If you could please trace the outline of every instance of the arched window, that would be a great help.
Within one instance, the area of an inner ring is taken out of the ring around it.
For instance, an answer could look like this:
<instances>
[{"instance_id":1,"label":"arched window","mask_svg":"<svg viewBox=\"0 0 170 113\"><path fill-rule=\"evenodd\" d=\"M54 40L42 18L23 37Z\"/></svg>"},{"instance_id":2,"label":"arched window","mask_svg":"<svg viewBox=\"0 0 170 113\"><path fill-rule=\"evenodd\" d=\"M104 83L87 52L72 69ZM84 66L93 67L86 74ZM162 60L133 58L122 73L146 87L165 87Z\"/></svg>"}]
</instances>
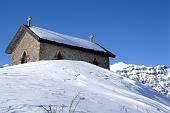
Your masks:
<instances>
[{"instance_id":1,"label":"arched window","mask_svg":"<svg viewBox=\"0 0 170 113\"><path fill-rule=\"evenodd\" d=\"M93 63L94 65L98 65L97 59L95 58L94 57Z\"/></svg>"},{"instance_id":2,"label":"arched window","mask_svg":"<svg viewBox=\"0 0 170 113\"><path fill-rule=\"evenodd\" d=\"M63 59L63 57L60 51L57 53L56 52L55 59L59 60Z\"/></svg>"},{"instance_id":3,"label":"arched window","mask_svg":"<svg viewBox=\"0 0 170 113\"><path fill-rule=\"evenodd\" d=\"M24 53L22 55L21 60L21 64L26 63L27 63L27 56L25 50Z\"/></svg>"}]
</instances>

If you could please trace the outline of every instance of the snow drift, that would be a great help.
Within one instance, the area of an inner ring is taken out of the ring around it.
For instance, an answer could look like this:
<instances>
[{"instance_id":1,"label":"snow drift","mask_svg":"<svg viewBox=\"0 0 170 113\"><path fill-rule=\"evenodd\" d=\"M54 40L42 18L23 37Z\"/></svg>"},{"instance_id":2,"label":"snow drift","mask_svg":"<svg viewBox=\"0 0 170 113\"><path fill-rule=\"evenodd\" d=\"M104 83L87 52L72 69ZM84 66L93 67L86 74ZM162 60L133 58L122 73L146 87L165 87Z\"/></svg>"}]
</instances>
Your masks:
<instances>
[{"instance_id":1,"label":"snow drift","mask_svg":"<svg viewBox=\"0 0 170 113\"><path fill-rule=\"evenodd\" d=\"M76 92L80 92L81 100L76 109L76 113L170 113L170 99L146 86L122 76L119 75L102 68L96 66L82 61L70 61L66 60L58 61L52 60L54 61L41 61L2 68L0 70L0 113L47 113L39 105L65 105L65 113L67 113L69 104Z\"/></svg>"}]
</instances>

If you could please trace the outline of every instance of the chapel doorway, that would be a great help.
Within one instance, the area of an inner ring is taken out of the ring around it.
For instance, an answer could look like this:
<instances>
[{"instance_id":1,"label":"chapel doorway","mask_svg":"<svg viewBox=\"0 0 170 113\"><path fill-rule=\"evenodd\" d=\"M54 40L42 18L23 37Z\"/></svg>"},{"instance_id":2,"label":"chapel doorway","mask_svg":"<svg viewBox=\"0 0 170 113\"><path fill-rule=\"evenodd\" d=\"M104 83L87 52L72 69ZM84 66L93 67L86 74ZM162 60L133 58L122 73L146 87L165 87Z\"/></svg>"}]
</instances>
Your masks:
<instances>
[{"instance_id":1,"label":"chapel doorway","mask_svg":"<svg viewBox=\"0 0 170 113\"><path fill-rule=\"evenodd\" d=\"M27 55L25 51L24 52L22 55L21 60L21 64L27 63Z\"/></svg>"}]
</instances>

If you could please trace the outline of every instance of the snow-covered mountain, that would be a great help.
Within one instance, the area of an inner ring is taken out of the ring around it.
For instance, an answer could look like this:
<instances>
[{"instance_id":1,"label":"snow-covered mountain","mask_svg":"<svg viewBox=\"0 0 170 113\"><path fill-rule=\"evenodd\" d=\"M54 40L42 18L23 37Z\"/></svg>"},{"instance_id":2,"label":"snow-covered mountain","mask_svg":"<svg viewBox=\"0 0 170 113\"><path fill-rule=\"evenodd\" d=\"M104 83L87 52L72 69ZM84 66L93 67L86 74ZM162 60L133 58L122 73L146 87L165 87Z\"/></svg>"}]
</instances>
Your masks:
<instances>
[{"instance_id":1,"label":"snow-covered mountain","mask_svg":"<svg viewBox=\"0 0 170 113\"><path fill-rule=\"evenodd\" d=\"M149 67L142 65L141 66L137 65L130 64L126 64L122 62L118 62L120 63L116 63L110 66L111 71L115 72L121 75L129 78L133 80L138 81L146 85L151 87L159 92L160 92L168 96L170 96L170 68L164 65L160 65L153 67Z\"/></svg>"},{"instance_id":2,"label":"snow-covered mountain","mask_svg":"<svg viewBox=\"0 0 170 113\"><path fill-rule=\"evenodd\" d=\"M96 66L82 61L72 61L64 60L58 61L52 60L54 61L41 61L30 63L13 66L5 67L0 69L0 113L47 113L40 105L46 106L50 105L59 109L59 107L63 106L64 112L62 113L68 113L69 109L70 103L73 97L79 92L79 100L77 108L75 113L170 113L170 98L169 98L146 86L122 76L105 69Z\"/></svg>"},{"instance_id":3,"label":"snow-covered mountain","mask_svg":"<svg viewBox=\"0 0 170 113\"><path fill-rule=\"evenodd\" d=\"M0 67L1 68L3 68L9 66L9 64L5 64L1 66Z\"/></svg>"}]
</instances>

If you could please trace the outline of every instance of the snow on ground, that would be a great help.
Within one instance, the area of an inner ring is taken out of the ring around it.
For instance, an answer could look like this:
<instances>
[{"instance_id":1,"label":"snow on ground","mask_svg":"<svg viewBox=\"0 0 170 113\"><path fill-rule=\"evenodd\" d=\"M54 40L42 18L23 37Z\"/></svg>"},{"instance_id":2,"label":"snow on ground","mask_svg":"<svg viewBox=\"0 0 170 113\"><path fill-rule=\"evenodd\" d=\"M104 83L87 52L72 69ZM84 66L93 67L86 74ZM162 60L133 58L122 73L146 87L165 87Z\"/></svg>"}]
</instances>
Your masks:
<instances>
[{"instance_id":1,"label":"snow on ground","mask_svg":"<svg viewBox=\"0 0 170 113\"><path fill-rule=\"evenodd\" d=\"M41 61L2 68L0 70L0 113L46 113L40 105L46 106L52 104L50 105L64 106L65 113L68 113L69 106L72 99L79 91L80 102L77 107L76 113L170 113L170 99L146 86L122 76L119 75L102 68L96 66L82 61L70 61L66 60L58 61L53 60L51 61Z\"/></svg>"}]
</instances>

